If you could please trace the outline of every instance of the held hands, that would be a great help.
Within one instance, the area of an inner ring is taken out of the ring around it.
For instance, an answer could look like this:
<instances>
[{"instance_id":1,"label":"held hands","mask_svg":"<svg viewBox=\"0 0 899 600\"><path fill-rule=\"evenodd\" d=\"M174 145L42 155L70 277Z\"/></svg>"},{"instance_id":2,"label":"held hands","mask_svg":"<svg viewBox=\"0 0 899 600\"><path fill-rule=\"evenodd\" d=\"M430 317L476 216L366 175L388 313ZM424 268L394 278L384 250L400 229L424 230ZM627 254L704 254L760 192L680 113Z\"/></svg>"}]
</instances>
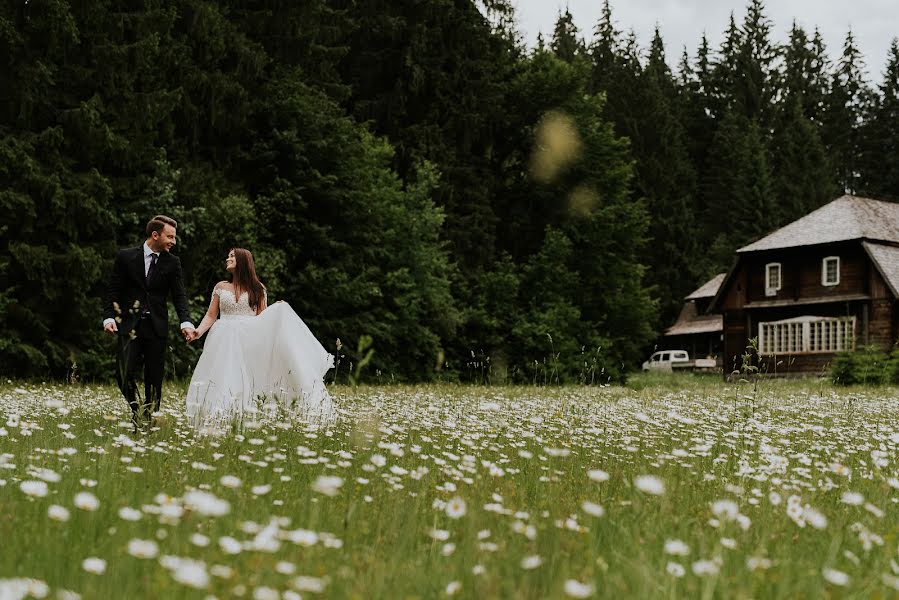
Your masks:
<instances>
[{"instance_id":1,"label":"held hands","mask_svg":"<svg viewBox=\"0 0 899 600\"><path fill-rule=\"evenodd\" d=\"M200 337L200 335L196 329L190 328L185 328L181 330L181 332L184 339L188 344L192 342L196 339Z\"/></svg>"},{"instance_id":2,"label":"held hands","mask_svg":"<svg viewBox=\"0 0 899 600\"><path fill-rule=\"evenodd\" d=\"M104 327L104 331L110 335L115 335L118 331L117 323L113 320L109 321Z\"/></svg>"}]
</instances>

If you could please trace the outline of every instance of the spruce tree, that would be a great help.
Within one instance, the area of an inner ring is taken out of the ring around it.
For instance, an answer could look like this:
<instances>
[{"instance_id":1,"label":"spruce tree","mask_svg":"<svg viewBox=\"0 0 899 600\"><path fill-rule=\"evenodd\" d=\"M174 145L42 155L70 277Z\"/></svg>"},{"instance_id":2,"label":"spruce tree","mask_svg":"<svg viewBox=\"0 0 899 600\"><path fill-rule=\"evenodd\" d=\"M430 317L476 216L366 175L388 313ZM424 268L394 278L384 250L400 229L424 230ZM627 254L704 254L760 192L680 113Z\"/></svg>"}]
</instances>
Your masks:
<instances>
[{"instance_id":1,"label":"spruce tree","mask_svg":"<svg viewBox=\"0 0 899 600\"><path fill-rule=\"evenodd\" d=\"M832 178L836 187L848 193L856 193L860 191L860 169L859 158L862 152L861 129L865 116L870 108L871 92L864 74L864 61L856 45L853 33L848 31L841 56L832 75L829 93L825 101L824 119L822 137L830 157L833 170Z\"/></svg>"},{"instance_id":2,"label":"spruce tree","mask_svg":"<svg viewBox=\"0 0 899 600\"><path fill-rule=\"evenodd\" d=\"M862 193L875 197L899 201L899 41L895 37L890 46L887 62L870 117L863 129L863 142L864 152L861 166L863 186Z\"/></svg>"}]
</instances>

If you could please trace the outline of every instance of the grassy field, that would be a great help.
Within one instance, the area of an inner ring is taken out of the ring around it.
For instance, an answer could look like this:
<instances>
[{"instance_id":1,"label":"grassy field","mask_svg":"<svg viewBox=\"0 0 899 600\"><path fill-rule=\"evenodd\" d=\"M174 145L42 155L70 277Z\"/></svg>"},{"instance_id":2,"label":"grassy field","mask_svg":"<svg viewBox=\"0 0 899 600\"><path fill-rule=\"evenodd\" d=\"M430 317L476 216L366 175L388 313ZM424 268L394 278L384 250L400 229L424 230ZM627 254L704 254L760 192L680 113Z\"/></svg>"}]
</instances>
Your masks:
<instances>
[{"instance_id":1,"label":"grassy field","mask_svg":"<svg viewBox=\"0 0 899 600\"><path fill-rule=\"evenodd\" d=\"M361 598L623 598L883 598L899 596L899 409L894 390L836 390L821 382L764 382L757 387L726 385L716 378L636 378L628 388L450 387L334 388L341 418L324 430L282 420L215 437L198 437L186 424L179 400L184 392L169 384L158 429L142 435L131 434L124 402L113 388L5 383L0 395L0 598Z\"/></svg>"}]
</instances>

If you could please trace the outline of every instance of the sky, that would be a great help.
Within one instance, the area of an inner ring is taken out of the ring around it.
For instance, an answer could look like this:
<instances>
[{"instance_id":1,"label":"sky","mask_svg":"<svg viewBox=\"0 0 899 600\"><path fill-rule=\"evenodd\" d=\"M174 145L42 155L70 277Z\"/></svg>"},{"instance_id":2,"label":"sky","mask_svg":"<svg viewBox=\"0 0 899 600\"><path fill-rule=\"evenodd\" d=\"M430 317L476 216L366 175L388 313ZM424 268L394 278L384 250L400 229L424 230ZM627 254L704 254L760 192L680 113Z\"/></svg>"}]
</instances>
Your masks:
<instances>
[{"instance_id":1,"label":"sky","mask_svg":"<svg viewBox=\"0 0 899 600\"><path fill-rule=\"evenodd\" d=\"M847 31L851 28L857 44L864 57L868 79L873 85L881 82L891 40L899 35L899 2L895 0L768 0L765 4L767 16L772 23L772 36L775 42L785 42L794 20L810 34L818 27L826 46L829 56L833 59L839 56ZM657 24L660 28L669 64L676 66L685 45L691 58L695 56L702 34L706 34L712 49L718 49L732 11L738 24L742 23L748 0L610 0L613 23L621 31L635 30L641 48L647 48ZM518 28L530 48L534 46L539 31L548 42L559 13L568 7L581 34L590 43L604 0L513 0L516 10Z\"/></svg>"}]
</instances>

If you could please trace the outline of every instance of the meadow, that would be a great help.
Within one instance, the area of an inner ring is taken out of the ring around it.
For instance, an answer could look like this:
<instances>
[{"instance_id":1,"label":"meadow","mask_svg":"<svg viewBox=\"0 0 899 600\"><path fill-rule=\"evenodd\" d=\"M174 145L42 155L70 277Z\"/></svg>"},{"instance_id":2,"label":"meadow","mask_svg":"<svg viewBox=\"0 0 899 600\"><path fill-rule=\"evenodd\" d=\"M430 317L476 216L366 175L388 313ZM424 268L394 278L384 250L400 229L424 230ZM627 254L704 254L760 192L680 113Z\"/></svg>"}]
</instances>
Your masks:
<instances>
[{"instance_id":1,"label":"meadow","mask_svg":"<svg viewBox=\"0 0 899 600\"><path fill-rule=\"evenodd\" d=\"M6 382L0 389L0 598L245 598L257 600L309 598L882 598L899 596L899 410L895 389L837 389L818 381L726 385L719 378L640 378L627 387L334 387L340 418L323 427L282 420L244 425L218 436L198 435L187 424L181 407L184 389L169 383L156 429L133 435L124 402L112 387Z\"/></svg>"}]
</instances>

